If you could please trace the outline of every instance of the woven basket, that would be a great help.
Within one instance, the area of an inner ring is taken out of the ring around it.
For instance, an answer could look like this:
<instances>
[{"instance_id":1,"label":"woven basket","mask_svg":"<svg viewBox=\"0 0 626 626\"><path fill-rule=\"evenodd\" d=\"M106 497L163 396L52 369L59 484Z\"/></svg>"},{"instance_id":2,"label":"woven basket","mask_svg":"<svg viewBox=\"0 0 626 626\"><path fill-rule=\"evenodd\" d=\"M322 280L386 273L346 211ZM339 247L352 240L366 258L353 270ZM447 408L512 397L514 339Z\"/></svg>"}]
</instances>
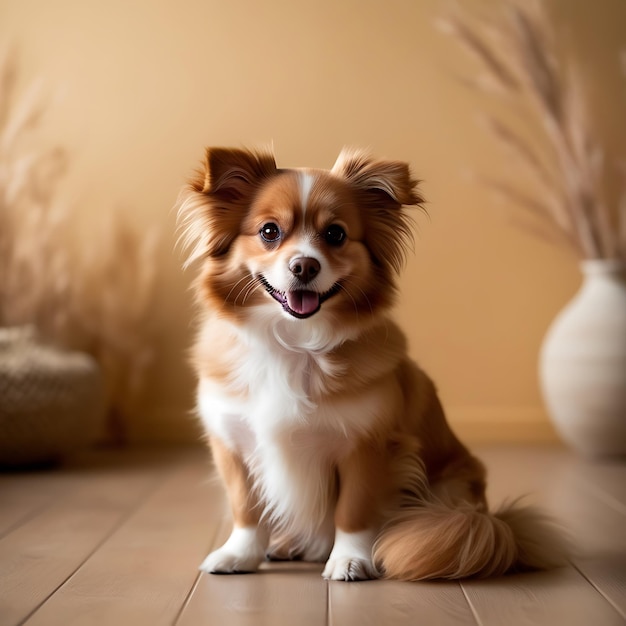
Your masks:
<instances>
[{"instance_id":1,"label":"woven basket","mask_svg":"<svg viewBox=\"0 0 626 626\"><path fill-rule=\"evenodd\" d=\"M87 354L60 350L39 344L33 327L0 328L0 466L18 466L53 462L92 442L101 429L105 408L104 387L100 369L96 361Z\"/></svg>"}]
</instances>

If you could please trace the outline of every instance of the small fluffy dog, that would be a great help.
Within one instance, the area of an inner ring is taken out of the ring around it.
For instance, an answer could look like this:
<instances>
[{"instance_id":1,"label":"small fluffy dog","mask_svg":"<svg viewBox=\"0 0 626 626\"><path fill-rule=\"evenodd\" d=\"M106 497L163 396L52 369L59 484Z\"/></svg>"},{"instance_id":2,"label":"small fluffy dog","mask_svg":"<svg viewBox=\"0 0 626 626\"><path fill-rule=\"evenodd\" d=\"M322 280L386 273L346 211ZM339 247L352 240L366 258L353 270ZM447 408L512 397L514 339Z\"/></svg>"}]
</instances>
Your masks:
<instances>
[{"instance_id":1,"label":"small fluffy dog","mask_svg":"<svg viewBox=\"0 0 626 626\"><path fill-rule=\"evenodd\" d=\"M197 403L218 471L226 487L235 527L226 543L207 557L200 569L214 573L254 572L265 558L325 561L324 578L335 580L356 580L380 577L408 580L497 575L513 570L550 567L563 561L562 543L542 515L527 508L509 508L490 514L485 500L485 469L457 439L448 426L432 380L408 358L405 337L387 314L394 299L395 279L411 241L411 227L403 206L418 206L423 202L406 163L375 159L360 151L344 150L331 170L277 168L271 152L210 147L202 169L181 194L178 206L183 239L190 250L188 262L202 262L195 289L201 310L201 326L192 355L199 379Z\"/></svg>"}]
</instances>

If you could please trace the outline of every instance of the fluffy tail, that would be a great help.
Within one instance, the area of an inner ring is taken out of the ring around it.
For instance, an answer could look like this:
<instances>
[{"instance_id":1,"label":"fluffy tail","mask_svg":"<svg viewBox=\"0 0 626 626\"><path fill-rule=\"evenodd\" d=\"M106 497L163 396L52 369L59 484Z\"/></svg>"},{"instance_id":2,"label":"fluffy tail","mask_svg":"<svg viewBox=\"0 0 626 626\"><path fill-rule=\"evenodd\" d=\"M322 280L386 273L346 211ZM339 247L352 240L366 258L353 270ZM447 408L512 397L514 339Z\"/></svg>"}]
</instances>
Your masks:
<instances>
[{"instance_id":1,"label":"fluffy tail","mask_svg":"<svg viewBox=\"0 0 626 626\"><path fill-rule=\"evenodd\" d=\"M429 579L452 579L501 575L507 572L557 567L566 563L567 543L548 518L532 507L508 506L492 514L467 505L455 508L440 504L429 504L404 510L383 529L374 546L374 562L384 577L411 581Z\"/></svg>"}]
</instances>

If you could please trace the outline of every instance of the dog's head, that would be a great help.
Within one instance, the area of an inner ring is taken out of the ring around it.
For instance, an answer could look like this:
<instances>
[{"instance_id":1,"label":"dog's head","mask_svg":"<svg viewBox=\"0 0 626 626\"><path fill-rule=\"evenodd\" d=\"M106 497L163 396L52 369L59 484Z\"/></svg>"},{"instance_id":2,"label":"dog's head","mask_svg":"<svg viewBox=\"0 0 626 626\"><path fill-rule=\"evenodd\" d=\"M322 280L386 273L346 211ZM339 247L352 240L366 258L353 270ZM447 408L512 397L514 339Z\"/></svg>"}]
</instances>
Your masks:
<instances>
[{"instance_id":1,"label":"dog's head","mask_svg":"<svg viewBox=\"0 0 626 626\"><path fill-rule=\"evenodd\" d=\"M410 223L402 205L419 205L422 201L406 163L376 159L360 151L344 150L331 170L297 169L278 169L271 152L209 147L202 170L180 196L179 217L186 245L191 249L188 264L201 258L203 265L199 288L202 302L240 320L264 313L283 316L292 320L323 319L337 324L372 317L393 301L395 275L401 266L411 238Z\"/></svg>"}]
</instances>

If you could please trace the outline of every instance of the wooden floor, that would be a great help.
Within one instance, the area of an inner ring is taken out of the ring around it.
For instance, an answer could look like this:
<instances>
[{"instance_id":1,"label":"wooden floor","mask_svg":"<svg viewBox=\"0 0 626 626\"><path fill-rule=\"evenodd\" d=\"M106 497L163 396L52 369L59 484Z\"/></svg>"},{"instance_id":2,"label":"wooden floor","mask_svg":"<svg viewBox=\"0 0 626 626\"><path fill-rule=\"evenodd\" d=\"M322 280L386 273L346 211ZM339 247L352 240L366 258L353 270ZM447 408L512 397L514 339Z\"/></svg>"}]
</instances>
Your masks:
<instances>
[{"instance_id":1,"label":"wooden floor","mask_svg":"<svg viewBox=\"0 0 626 626\"><path fill-rule=\"evenodd\" d=\"M540 503L567 526L579 552L568 567L556 571L458 583L326 582L320 576L322 565L297 563L266 564L258 574L237 576L200 575L196 568L208 551L220 544L230 531L221 490L211 477L207 454L197 449L164 449L91 452L57 470L0 474L0 625L159 625L325 625L342 626L430 624L531 625L599 626L626 623L626 464L615 462L589 463L557 447L491 447L475 449L490 468L492 502L529 492L528 501Z\"/></svg>"}]
</instances>

